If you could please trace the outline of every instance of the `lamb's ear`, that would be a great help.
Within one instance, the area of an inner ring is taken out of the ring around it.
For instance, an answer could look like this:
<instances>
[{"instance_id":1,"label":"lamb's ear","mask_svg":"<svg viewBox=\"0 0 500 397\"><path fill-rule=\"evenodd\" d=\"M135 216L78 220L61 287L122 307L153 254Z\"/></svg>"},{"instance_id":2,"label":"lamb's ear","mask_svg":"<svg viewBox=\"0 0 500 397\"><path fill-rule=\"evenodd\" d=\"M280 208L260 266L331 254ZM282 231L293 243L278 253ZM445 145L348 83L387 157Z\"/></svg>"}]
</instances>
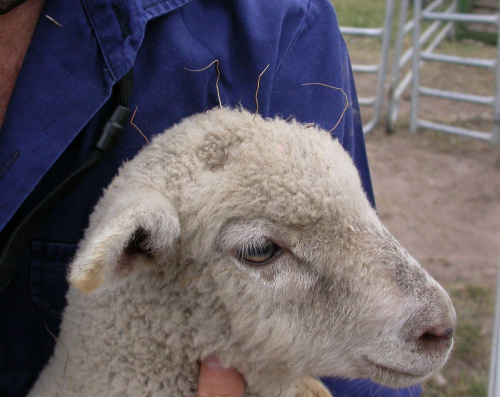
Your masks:
<instances>
[{"instance_id":1,"label":"lamb's ear","mask_svg":"<svg viewBox=\"0 0 500 397\"><path fill-rule=\"evenodd\" d=\"M130 278L132 274L140 270L157 255L165 254L172 249L173 244L180 234L180 227L177 212L167 198L155 191L143 191L136 193L127 192L122 195L108 191L96 208L91 218L89 227L70 268L69 277L70 283L82 292L91 292L105 285L112 285Z\"/></svg>"}]
</instances>

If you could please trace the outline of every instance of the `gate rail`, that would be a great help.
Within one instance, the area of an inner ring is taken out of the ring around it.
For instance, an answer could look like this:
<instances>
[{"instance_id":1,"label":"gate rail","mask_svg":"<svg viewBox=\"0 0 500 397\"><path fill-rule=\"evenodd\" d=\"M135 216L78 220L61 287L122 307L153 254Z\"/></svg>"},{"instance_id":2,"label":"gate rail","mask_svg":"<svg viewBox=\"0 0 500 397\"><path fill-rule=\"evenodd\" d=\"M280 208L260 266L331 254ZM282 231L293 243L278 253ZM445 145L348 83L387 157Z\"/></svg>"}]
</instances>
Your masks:
<instances>
[{"instance_id":1,"label":"gate rail","mask_svg":"<svg viewBox=\"0 0 500 397\"><path fill-rule=\"evenodd\" d=\"M345 36L353 36L379 38L382 42L381 57L379 64L371 65L363 65L355 64L352 68L354 73L365 73L377 75L378 79L376 95L373 97L359 97L360 106L370 107L374 107L374 114L372 118L364 127L364 134L371 132L377 125L380 120L382 112L386 89L386 84L387 68L391 43L391 36L394 12L396 3L396 0L387 0L386 11L384 25L382 28L367 28L345 27L340 27L341 33Z\"/></svg>"},{"instance_id":2,"label":"gate rail","mask_svg":"<svg viewBox=\"0 0 500 397\"><path fill-rule=\"evenodd\" d=\"M400 81L401 70L411 62L414 52L414 46L411 47L403 53L404 38L414 30L414 19L407 20L410 0L401 0L400 5L397 36L395 47L394 59L389 87L389 102L386 120L386 130L390 132L394 131L396 122L399 115L399 107L402 96L411 85L413 76L413 70L408 71ZM439 30L443 25L443 21L435 21L420 35L419 45L424 46ZM426 50L432 52L447 34L452 34L453 28L450 22L441 33L433 39ZM424 10L424 12L431 12L445 4L447 0L433 0ZM457 10L457 1L454 0L450 6L444 12L445 16Z\"/></svg>"},{"instance_id":3,"label":"gate rail","mask_svg":"<svg viewBox=\"0 0 500 397\"><path fill-rule=\"evenodd\" d=\"M459 22L491 24L497 27L500 43L500 14L488 15L466 14L459 14L455 12L435 12L427 10L422 10L422 0L414 0L414 13L413 44L414 52L412 68L413 76L411 102L411 126L410 130L413 134L421 127L441 132L458 135L480 140L499 145L500 139L500 51L497 51L497 60L460 57L434 53L435 49L453 28L453 23ZM483 96L443 90L422 86L420 82L420 67L422 61L439 62L476 67L494 71L496 75L496 87L494 96ZM418 117L419 96L427 96L471 103L493 107L494 111L494 126L492 132L478 131L425 120ZM422 21L441 22L447 22L446 26L439 33L431 46L426 50L422 52L421 37L421 27Z\"/></svg>"}]
</instances>

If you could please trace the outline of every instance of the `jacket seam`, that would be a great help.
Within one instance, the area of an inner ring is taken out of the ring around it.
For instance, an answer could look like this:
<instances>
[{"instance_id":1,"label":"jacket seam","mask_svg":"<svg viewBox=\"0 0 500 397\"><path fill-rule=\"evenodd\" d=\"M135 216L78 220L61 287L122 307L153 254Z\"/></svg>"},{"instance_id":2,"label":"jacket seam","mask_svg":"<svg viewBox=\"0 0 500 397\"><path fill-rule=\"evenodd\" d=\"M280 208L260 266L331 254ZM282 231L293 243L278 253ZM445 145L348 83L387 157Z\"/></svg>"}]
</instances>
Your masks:
<instances>
[{"instance_id":1,"label":"jacket seam","mask_svg":"<svg viewBox=\"0 0 500 397\"><path fill-rule=\"evenodd\" d=\"M19 150L15 150L9 157L5 163L0 169L0 179L2 179L19 157L20 156L20 152Z\"/></svg>"},{"instance_id":2,"label":"jacket seam","mask_svg":"<svg viewBox=\"0 0 500 397\"><path fill-rule=\"evenodd\" d=\"M146 10L155 6L159 4L161 4L166 2L169 0L159 0L161 1L157 1L153 3L146 5L142 7L144 11L145 10Z\"/></svg>"},{"instance_id":3,"label":"jacket seam","mask_svg":"<svg viewBox=\"0 0 500 397\"><path fill-rule=\"evenodd\" d=\"M114 71L109 61L100 37L98 33L98 31L86 4L86 0L81 0L88 19L93 31L100 49L102 55L108 69L113 79L113 80L117 81L117 79Z\"/></svg>"},{"instance_id":4,"label":"jacket seam","mask_svg":"<svg viewBox=\"0 0 500 397\"><path fill-rule=\"evenodd\" d=\"M307 8L306 14L288 48L282 58L278 63L273 77L273 81L275 80L279 73L283 64L288 56L291 52L295 45L298 38L302 33L307 20L309 17L311 8L311 4L312 0L307 1L305 0L300 0L305 4Z\"/></svg>"}]
</instances>

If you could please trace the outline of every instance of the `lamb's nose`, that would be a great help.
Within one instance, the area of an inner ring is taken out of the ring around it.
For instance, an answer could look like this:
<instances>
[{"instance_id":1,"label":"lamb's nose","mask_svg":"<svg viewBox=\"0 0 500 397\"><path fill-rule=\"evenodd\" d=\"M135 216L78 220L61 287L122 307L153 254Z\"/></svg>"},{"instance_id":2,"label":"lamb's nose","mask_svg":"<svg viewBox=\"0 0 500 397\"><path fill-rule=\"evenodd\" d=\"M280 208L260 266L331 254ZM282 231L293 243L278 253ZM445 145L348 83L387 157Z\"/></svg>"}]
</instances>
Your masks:
<instances>
[{"instance_id":1,"label":"lamb's nose","mask_svg":"<svg viewBox=\"0 0 500 397\"><path fill-rule=\"evenodd\" d=\"M454 328L450 326L438 326L436 327L430 327L425 329L418 334L417 341L426 347L431 348L445 348L447 349L451 347L454 332Z\"/></svg>"}]
</instances>

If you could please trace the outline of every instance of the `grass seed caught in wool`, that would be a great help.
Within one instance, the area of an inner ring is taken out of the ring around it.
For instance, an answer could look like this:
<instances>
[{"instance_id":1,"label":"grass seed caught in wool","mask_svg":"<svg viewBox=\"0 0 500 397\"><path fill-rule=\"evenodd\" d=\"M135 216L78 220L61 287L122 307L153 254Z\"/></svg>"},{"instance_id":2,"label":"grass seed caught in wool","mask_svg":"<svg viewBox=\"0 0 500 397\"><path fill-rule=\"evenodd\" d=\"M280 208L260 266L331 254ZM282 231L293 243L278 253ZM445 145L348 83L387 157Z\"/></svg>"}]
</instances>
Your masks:
<instances>
[{"instance_id":1,"label":"grass seed caught in wool","mask_svg":"<svg viewBox=\"0 0 500 397\"><path fill-rule=\"evenodd\" d=\"M193 69L185 68L185 70L193 72L200 72L205 70L212 66L215 62L216 66L216 69L218 77L217 76L216 85L216 89L219 103L219 107L222 108L222 104L219 87L219 83L221 75L219 67L219 61L220 60L216 59L215 60L205 67L200 69Z\"/></svg>"}]
</instances>

